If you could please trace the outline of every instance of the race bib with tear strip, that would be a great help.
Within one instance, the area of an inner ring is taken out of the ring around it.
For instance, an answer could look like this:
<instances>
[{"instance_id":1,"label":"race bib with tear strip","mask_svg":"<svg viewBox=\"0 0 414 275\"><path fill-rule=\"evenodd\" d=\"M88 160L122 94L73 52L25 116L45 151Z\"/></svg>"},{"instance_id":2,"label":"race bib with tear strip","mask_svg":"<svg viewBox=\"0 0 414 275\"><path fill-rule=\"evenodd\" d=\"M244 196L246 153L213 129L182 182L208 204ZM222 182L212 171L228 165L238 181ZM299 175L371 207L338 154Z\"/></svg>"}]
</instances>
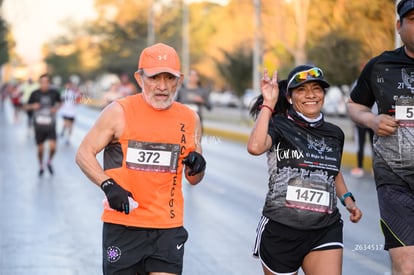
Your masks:
<instances>
[{"instance_id":1,"label":"race bib with tear strip","mask_svg":"<svg viewBox=\"0 0 414 275\"><path fill-rule=\"evenodd\" d=\"M50 125L54 122L54 117L52 113L51 113L49 109L45 108L46 109L39 110L35 115L35 120L36 124L45 126Z\"/></svg>"},{"instance_id":2,"label":"race bib with tear strip","mask_svg":"<svg viewBox=\"0 0 414 275\"><path fill-rule=\"evenodd\" d=\"M36 123L40 125L50 125L52 122L52 117L47 115L37 115L35 119Z\"/></svg>"},{"instance_id":3,"label":"race bib with tear strip","mask_svg":"<svg viewBox=\"0 0 414 275\"><path fill-rule=\"evenodd\" d=\"M399 98L396 100L395 109L395 118L399 121L399 125L405 127L414 127L414 99L410 98Z\"/></svg>"},{"instance_id":4,"label":"race bib with tear strip","mask_svg":"<svg viewBox=\"0 0 414 275\"><path fill-rule=\"evenodd\" d=\"M318 212L332 213L333 207L332 199L334 195L332 189L334 188L330 188L325 184L321 184L309 182L297 178L293 180L290 180L287 188L286 199L286 206L289 207L308 210Z\"/></svg>"}]
</instances>

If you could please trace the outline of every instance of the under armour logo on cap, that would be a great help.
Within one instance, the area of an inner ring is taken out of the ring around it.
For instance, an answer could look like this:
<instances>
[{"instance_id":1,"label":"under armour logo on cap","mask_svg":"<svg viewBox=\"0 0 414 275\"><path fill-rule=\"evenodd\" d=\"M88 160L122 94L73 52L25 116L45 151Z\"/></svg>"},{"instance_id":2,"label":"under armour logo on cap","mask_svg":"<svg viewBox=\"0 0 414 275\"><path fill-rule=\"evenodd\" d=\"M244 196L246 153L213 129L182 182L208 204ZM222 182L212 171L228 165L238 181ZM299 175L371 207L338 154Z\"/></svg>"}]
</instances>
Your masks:
<instances>
[{"instance_id":1,"label":"under armour logo on cap","mask_svg":"<svg viewBox=\"0 0 414 275\"><path fill-rule=\"evenodd\" d=\"M161 60L167 60L167 55L162 55L158 56L158 59Z\"/></svg>"},{"instance_id":2,"label":"under armour logo on cap","mask_svg":"<svg viewBox=\"0 0 414 275\"><path fill-rule=\"evenodd\" d=\"M175 49L165 44L161 43L156 44L148 47L143 50L140 56L138 67L139 70L143 70L147 76L153 76L164 72L172 74L177 77L180 77L181 74L180 69L180 64L179 57Z\"/></svg>"}]
</instances>

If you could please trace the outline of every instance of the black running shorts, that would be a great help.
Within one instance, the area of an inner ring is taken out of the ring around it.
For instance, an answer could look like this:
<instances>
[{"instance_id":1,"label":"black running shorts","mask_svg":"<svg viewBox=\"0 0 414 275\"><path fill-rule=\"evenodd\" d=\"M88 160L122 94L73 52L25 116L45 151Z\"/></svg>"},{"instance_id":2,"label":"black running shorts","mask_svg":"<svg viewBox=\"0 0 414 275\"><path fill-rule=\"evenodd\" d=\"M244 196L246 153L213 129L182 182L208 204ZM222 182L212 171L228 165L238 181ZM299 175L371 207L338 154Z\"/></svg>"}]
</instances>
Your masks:
<instances>
[{"instance_id":1,"label":"black running shorts","mask_svg":"<svg viewBox=\"0 0 414 275\"><path fill-rule=\"evenodd\" d=\"M253 255L259 257L266 268L276 274L280 273L293 274L299 270L306 255L313 251L333 249L343 249L343 222L341 219L326 228L314 230L300 230L275 222L263 216L258 227L256 241Z\"/></svg>"},{"instance_id":2,"label":"black running shorts","mask_svg":"<svg viewBox=\"0 0 414 275\"><path fill-rule=\"evenodd\" d=\"M380 185L377 190L379 205L381 219L380 222L385 239L384 249L386 250L397 247L414 245L414 192L408 187L397 185Z\"/></svg>"},{"instance_id":3,"label":"black running shorts","mask_svg":"<svg viewBox=\"0 0 414 275\"><path fill-rule=\"evenodd\" d=\"M67 120L73 122L75 121L75 117L71 116L64 116L66 115L62 116L64 120Z\"/></svg>"},{"instance_id":4,"label":"black running shorts","mask_svg":"<svg viewBox=\"0 0 414 275\"><path fill-rule=\"evenodd\" d=\"M104 223L103 228L103 274L107 275L111 274L124 275L148 274L150 272L161 272L181 274L183 266L184 244L188 238L188 234L185 228L181 227L168 229L153 229L130 227L114 224Z\"/></svg>"},{"instance_id":5,"label":"black running shorts","mask_svg":"<svg viewBox=\"0 0 414 275\"><path fill-rule=\"evenodd\" d=\"M57 136L56 132L56 128L54 124L53 126L43 127L45 126L35 126L34 131L35 129L35 136L36 144L41 144L45 142L47 140L56 140Z\"/></svg>"}]
</instances>

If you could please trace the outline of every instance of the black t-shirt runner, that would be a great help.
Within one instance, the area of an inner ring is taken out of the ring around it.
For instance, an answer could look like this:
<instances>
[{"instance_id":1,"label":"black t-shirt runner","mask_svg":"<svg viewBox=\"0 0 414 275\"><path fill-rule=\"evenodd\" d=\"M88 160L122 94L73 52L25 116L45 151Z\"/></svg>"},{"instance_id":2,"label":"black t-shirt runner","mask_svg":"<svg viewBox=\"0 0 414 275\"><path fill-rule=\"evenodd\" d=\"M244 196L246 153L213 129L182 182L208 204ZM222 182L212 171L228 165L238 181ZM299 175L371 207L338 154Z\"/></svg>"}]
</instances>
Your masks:
<instances>
[{"instance_id":1,"label":"black t-shirt runner","mask_svg":"<svg viewBox=\"0 0 414 275\"><path fill-rule=\"evenodd\" d=\"M399 126L394 135L384 137L374 136L373 150L375 179L377 186L388 184L408 186L414 191L414 60L406 55L403 46L395 50L382 52L382 54L370 60L361 73L356 85L350 95L352 100L357 103L370 107L376 102L378 106L378 113L391 115L399 120Z\"/></svg>"},{"instance_id":2,"label":"black t-shirt runner","mask_svg":"<svg viewBox=\"0 0 414 275\"><path fill-rule=\"evenodd\" d=\"M269 189L263 210L263 215L274 221L299 229L315 229L327 227L339 219L340 214L336 206L337 201L336 197L335 178L340 169L344 140L344 133L339 127L327 122L320 123L315 127L300 125L292 119L278 115L273 117L270 123L268 132L272 139L272 146L267 154L269 171Z\"/></svg>"},{"instance_id":3,"label":"black t-shirt runner","mask_svg":"<svg viewBox=\"0 0 414 275\"><path fill-rule=\"evenodd\" d=\"M59 92L53 89L47 90L49 91L44 92L39 89L32 92L27 104L40 103L40 109L34 111L34 126L37 128L46 128L55 127L56 120L55 115L51 110L56 104L61 102L61 98Z\"/></svg>"}]
</instances>

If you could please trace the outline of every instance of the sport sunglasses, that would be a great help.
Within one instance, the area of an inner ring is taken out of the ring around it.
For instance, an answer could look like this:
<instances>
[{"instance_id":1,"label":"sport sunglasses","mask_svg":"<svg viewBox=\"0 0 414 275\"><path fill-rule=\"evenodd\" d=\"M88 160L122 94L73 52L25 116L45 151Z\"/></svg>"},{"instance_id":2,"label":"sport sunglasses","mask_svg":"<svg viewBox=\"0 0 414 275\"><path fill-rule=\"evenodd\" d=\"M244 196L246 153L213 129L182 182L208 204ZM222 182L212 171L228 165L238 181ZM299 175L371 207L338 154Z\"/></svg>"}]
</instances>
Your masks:
<instances>
[{"instance_id":1,"label":"sport sunglasses","mask_svg":"<svg viewBox=\"0 0 414 275\"><path fill-rule=\"evenodd\" d=\"M296 84L300 84L300 83L310 79L323 79L323 72L320 68L316 67L313 67L313 68L303 71L296 73L289 81L287 86L288 90L290 86L294 81L295 83Z\"/></svg>"}]
</instances>

